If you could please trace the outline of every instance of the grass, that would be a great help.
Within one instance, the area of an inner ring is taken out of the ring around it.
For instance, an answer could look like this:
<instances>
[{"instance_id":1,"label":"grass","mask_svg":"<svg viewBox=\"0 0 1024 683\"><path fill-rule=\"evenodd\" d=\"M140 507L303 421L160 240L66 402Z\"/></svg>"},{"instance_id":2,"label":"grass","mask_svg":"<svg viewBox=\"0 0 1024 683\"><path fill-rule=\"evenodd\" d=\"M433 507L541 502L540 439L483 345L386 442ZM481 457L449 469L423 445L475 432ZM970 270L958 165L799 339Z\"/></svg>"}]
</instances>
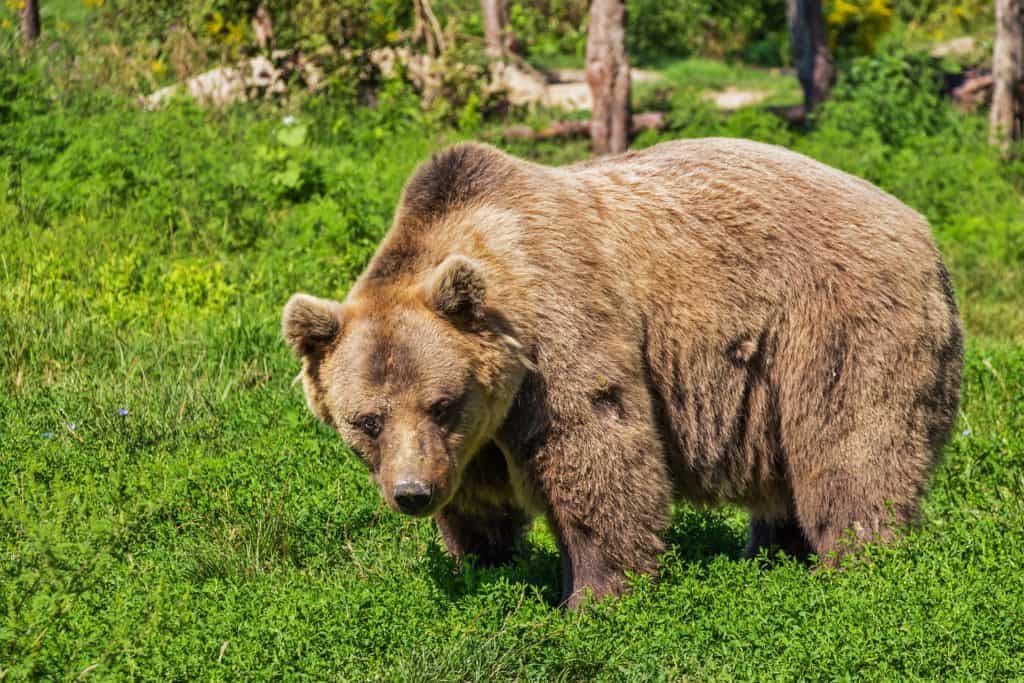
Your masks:
<instances>
[{"instance_id":1,"label":"grass","mask_svg":"<svg viewBox=\"0 0 1024 683\"><path fill-rule=\"evenodd\" d=\"M786 106L800 104L803 98L799 84L793 73L783 73L781 69L768 69L738 63L729 63L698 57L666 62L657 69L669 83L678 88L690 88L705 91L719 91L731 88L768 93L768 97L760 104L764 106Z\"/></svg>"},{"instance_id":2,"label":"grass","mask_svg":"<svg viewBox=\"0 0 1024 683\"><path fill-rule=\"evenodd\" d=\"M658 583L638 578L632 594L578 615L557 610L559 563L551 534L539 523L517 564L498 569L452 566L431 523L402 517L385 509L362 467L334 435L313 420L292 380L298 368L279 338L279 309L294 290L341 297L386 229L404 177L433 149L466 134L427 126L400 90L385 90L377 110L351 110L342 103L312 101L289 127L275 109L250 108L207 113L182 104L152 115L98 95L60 105L44 98L30 73L0 79L14 110L0 108L0 541L0 678L440 680L1014 679L1024 677L1024 343L1020 169L987 151L980 122L950 115L922 136L890 140L869 91L837 95L837 109L812 133L795 135L755 112L721 120L697 102L672 101L673 135L742 134L784 143L875 180L930 216L952 271L970 336L963 402L957 429L926 500L921 524L896 546L876 549L844 572L810 571L794 563L739 560L747 520L740 510L677 507ZM585 153L584 145L517 145L511 151L544 160L568 161Z\"/></svg>"},{"instance_id":3,"label":"grass","mask_svg":"<svg viewBox=\"0 0 1024 683\"><path fill-rule=\"evenodd\" d=\"M641 110L651 106L658 107L658 101L670 98L679 91L687 93L704 93L733 89L765 93L766 97L760 102L760 106L789 106L801 103L803 96L798 82L794 75L777 68L765 68L737 62L729 63L701 57L690 57L678 59L664 60L640 66L643 70L659 74L660 80L635 82L632 95L634 110ZM584 69L584 61L580 58L559 54L534 64L539 69Z\"/></svg>"}]
</instances>

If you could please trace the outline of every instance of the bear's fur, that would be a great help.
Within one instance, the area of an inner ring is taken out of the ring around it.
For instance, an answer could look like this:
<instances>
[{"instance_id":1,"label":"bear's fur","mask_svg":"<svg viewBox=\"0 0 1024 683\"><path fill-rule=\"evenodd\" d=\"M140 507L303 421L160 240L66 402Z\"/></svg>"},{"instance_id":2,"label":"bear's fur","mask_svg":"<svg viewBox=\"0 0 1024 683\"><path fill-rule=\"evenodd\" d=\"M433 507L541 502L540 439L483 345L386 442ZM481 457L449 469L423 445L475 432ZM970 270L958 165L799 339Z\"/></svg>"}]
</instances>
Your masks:
<instances>
[{"instance_id":1,"label":"bear's fur","mask_svg":"<svg viewBox=\"0 0 1024 683\"><path fill-rule=\"evenodd\" d=\"M963 338L950 281L924 218L879 188L782 148L742 140L708 139L665 143L649 149L558 168L532 164L478 143L458 145L422 164L404 190L393 226L343 304L296 294L284 312L284 334L303 361L308 406L363 457L391 507L434 517L451 555L476 554L483 562L504 562L534 516L545 515L562 551L564 601L574 607L589 588L598 596L622 592L625 572L655 571L673 500L738 504L752 514L748 556L773 547L834 562L849 540L884 540L912 518L957 413Z\"/></svg>"}]
</instances>

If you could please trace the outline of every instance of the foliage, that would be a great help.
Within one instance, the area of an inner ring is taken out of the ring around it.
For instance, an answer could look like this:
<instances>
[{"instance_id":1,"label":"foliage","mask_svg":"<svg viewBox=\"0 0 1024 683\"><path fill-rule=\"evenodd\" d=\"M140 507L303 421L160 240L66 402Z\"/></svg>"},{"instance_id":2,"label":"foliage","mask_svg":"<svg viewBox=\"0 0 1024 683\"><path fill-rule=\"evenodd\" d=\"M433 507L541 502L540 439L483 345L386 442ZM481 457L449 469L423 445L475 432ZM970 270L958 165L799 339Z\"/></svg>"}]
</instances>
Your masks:
<instances>
[{"instance_id":1,"label":"foliage","mask_svg":"<svg viewBox=\"0 0 1024 683\"><path fill-rule=\"evenodd\" d=\"M680 57L695 54L711 57L739 57L749 45L754 44L753 50L758 50L757 43L766 39L778 40L785 29L785 3L780 0L752 4L743 0L689 0L673 3L665 3L654 0L631 0L627 3L629 15L629 31L627 37L630 52L642 60L668 56ZM764 52L769 65L781 56Z\"/></svg>"},{"instance_id":2,"label":"foliage","mask_svg":"<svg viewBox=\"0 0 1024 683\"><path fill-rule=\"evenodd\" d=\"M929 39L940 40L978 29L991 31L994 19L994 4L988 0L892 0L893 10L898 19L914 29L923 31Z\"/></svg>"},{"instance_id":3,"label":"foliage","mask_svg":"<svg viewBox=\"0 0 1024 683\"><path fill-rule=\"evenodd\" d=\"M824 9L826 22L830 30L830 40L833 51L840 45L844 52L851 52L855 54L874 54L879 38L890 30L892 11L889 0L828 0Z\"/></svg>"},{"instance_id":4,"label":"foliage","mask_svg":"<svg viewBox=\"0 0 1024 683\"><path fill-rule=\"evenodd\" d=\"M549 0L544 2L511 2L509 9L509 27L519 48L531 59L544 62L556 59L561 55L568 55L581 60L585 56L586 30L588 19L588 3L581 0Z\"/></svg>"},{"instance_id":5,"label":"foliage","mask_svg":"<svg viewBox=\"0 0 1024 683\"><path fill-rule=\"evenodd\" d=\"M941 72L933 61L922 55L896 53L884 55L877 58L860 58L852 62L837 85L823 115L834 129L860 135L868 128L886 145L900 145L914 137L936 135L955 126L956 116L950 108L940 104Z\"/></svg>"}]
</instances>

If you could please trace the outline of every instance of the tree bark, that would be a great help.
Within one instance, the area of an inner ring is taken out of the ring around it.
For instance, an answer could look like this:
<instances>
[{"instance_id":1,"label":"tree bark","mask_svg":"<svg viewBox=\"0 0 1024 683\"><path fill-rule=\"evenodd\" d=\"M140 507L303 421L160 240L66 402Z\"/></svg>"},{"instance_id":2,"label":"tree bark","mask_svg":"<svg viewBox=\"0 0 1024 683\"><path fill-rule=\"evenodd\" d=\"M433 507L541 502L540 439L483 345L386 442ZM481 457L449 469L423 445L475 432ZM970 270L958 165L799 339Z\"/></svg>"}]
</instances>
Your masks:
<instances>
[{"instance_id":1,"label":"tree bark","mask_svg":"<svg viewBox=\"0 0 1024 683\"><path fill-rule=\"evenodd\" d=\"M787 15L793 55L800 83L804 93L804 108L806 114L827 98L834 84L836 75L834 64L828 45L828 39L820 0L787 0Z\"/></svg>"},{"instance_id":2,"label":"tree bark","mask_svg":"<svg viewBox=\"0 0 1024 683\"><path fill-rule=\"evenodd\" d=\"M25 0L21 13L20 19L22 36L24 41L28 44L34 44L40 35L40 17L38 0Z\"/></svg>"},{"instance_id":3,"label":"tree bark","mask_svg":"<svg viewBox=\"0 0 1024 683\"><path fill-rule=\"evenodd\" d=\"M993 60L994 89L990 114L990 139L993 144L1005 151L1009 148L1010 143L1021 140L1022 128L1022 103L1019 90L1024 72L1024 0L996 0L996 37Z\"/></svg>"},{"instance_id":4,"label":"tree bark","mask_svg":"<svg viewBox=\"0 0 1024 683\"><path fill-rule=\"evenodd\" d=\"M595 154L619 153L627 150L629 139L630 111L630 69L625 47L626 7L622 0L592 0L587 44L585 76L593 98L592 123L590 129L592 148Z\"/></svg>"},{"instance_id":5,"label":"tree bark","mask_svg":"<svg viewBox=\"0 0 1024 683\"><path fill-rule=\"evenodd\" d=\"M264 51L272 47L274 36L273 22L269 13L266 8L265 4L261 3L258 7L251 20L251 24L257 45L260 49Z\"/></svg>"},{"instance_id":6,"label":"tree bark","mask_svg":"<svg viewBox=\"0 0 1024 683\"><path fill-rule=\"evenodd\" d=\"M493 59L504 59L511 50L509 35L507 27L508 23L508 9L507 0L481 0L481 5L484 28L486 50L488 55Z\"/></svg>"}]
</instances>

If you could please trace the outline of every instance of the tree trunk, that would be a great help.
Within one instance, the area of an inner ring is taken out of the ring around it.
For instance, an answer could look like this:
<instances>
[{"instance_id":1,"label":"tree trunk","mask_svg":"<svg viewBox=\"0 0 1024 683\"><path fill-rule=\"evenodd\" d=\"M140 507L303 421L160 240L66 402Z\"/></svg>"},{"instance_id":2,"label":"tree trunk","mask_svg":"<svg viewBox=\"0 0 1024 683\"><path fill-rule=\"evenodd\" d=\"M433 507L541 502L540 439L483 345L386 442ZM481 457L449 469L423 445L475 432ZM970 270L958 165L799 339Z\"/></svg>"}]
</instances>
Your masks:
<instances>
[{"instance_id":1,"label":"tree trunk","mask_svg":"<svg viewBox=\"0 0 1024 683\"><path fill-rule=\"evenodd\" d=\"M827 98L835 82L836 72L829 49L822 8L820 0L787 0L787 15L793 55L800 83L804 92L804 109L807 114Z\"/></svg>"},{"instance_id":2,"label":"tree trunk","mask_svg":"<svg viewBox=\"0 0 1024 683\"><path fill-rule=\"evenodd\" d=\"M21 10L21 30L24 41L28 44L34 43L40 37L40 20L38 0L25 0L24 6Z\"/></svg>"},{"instance_id":3,"label":"tree trunk","mask_svg":"<svg viewBox=\"0 0 1024 683\"><path fill-rule=\"evenodd\" d=\"M487 54L493 59L499 60L505 58L510 52L509 34L507 29L508 21L508 9L507 0L481 0L481 4L484 28L485 40Z\"/></svg>"},{"instance_id":4,"label":"tree trunk","mask_svg":"<svg viewBox=\"0 0 1024 683\"><path fill-rule=\"evenodd\" d=\"M1011 142L1020 140L1022 132L1022 103L1019 91L1024 69L1024 0L996 0L996 37L993 62L994 89L990 115L990 138L992 143L1005 151Z\"/></svg>"},{"instance_id":5,"label":"tree trunk","mask_svg":"<svg viewBox=\"0 0 1024 683\"><path fill-rule=\"evenodd\" d=\"M625 47L626 7L622 0L592 0L587 46L585 75L592 94L593 104L591 132L592 149L595 154L618 153L627 150L629 139L630 111L630 69Z\"/></svg>"},{"instance_id":6,"label":"tree trunk","mask_svg":"<svg viewBox=\"0 0 1024 683\"><path fill-rule=\"evenodd\" d=\"M265 51L272 47L274 36L273 23L270 15L266 8L265 4L261 3L258 7L251 20L251 24L256 43L261 51Z\"/></svg>"}]
</instances>

